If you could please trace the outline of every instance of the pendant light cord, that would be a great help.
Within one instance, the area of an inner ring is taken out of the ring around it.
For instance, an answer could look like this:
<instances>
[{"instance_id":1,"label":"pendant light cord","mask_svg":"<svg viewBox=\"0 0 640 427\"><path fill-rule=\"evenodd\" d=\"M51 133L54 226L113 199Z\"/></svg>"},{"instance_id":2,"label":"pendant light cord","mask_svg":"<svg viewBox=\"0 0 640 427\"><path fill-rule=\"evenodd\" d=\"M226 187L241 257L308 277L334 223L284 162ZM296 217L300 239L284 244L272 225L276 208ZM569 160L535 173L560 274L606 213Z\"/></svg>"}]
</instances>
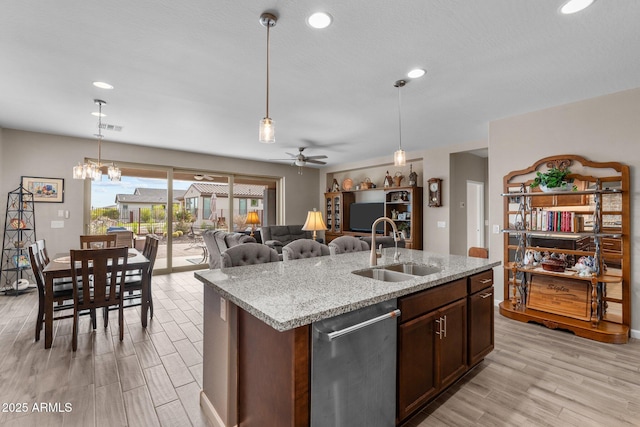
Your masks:
<instances>
[{"instance_id":1,"label":"pendant light cord","mask_svg":"<svg viewBox=\"0 0 640 427\"><path fill-rule=\"evenodd\" d=\"M399 133L399 148L402 149L402 138L401 111L401 85L398 85L398 113Z\"/></svg>"},{"instance_id":2,"label":"pendant light cord","mask_svg":"<svg viewBox=\"0 0 640 427\"><path fill-rule=\"evenodd\" d=\"M266 64L267 68L266 73L266 117L269 118L269 102L270 70L270 48L269 50L270 44L270 29L271 25L267 23L267 59Z\"/></svg>"},{"instance_id":3,"label":"pendant light cord","mask_svg":"<svg viewBox=\"0 0 640 427\"><path fill-rule=\"evenodd\" d=\"M98 101L99 108L99 112L98 116L99 120L98 125L98 130L99 150L98 163L98 167L101 167L101 146L102 138L101 131L102 105L102 101Z\"/></svg>"}]
</instances>

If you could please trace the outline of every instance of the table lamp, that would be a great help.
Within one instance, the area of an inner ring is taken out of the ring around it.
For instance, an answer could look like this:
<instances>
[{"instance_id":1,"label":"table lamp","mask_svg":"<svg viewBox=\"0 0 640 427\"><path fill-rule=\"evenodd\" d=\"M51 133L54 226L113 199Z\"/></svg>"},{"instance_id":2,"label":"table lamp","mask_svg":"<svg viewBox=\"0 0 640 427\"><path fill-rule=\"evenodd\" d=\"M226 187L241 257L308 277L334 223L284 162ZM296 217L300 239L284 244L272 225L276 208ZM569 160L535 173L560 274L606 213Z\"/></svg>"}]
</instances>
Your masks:
<instances>
[{"instance_id":1,"label":"table lamp","mask_svg":"<svg viewBox=\"0 0 640 427\"><path fill-rule=\"evenodd\" d=\"M301 230L309 231L313 231L313 240L316 240L316 230L326 230L327 228L324 222L322 217L322 213L318 211L314 207L314 211L308 211L308 213L306 221Z\"/></svg>"},{"instance_id":2,"label":"table lamp","mask_svg":"<svg viewBox=\"0 0 640 427\"><path fill-rule=\"evenodd\" d=\"M258 212L252 211L247 214L246 220L246 224L251 224L252 228L250 235L252 237L254 237L254 233L256 224L260 224L260 219L257 213Z\"/></svg>"}]
</instances>

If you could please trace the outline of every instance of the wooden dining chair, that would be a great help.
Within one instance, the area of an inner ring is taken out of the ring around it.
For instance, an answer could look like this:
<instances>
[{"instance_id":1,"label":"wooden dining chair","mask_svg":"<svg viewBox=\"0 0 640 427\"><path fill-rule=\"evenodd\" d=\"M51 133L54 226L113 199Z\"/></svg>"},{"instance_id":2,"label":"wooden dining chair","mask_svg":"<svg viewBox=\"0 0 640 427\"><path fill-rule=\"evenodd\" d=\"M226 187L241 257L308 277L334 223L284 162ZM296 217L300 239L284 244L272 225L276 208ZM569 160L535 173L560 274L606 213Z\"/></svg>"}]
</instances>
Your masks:
<instances>
[{"instance_id":1,"label":"wooden dining chair","mask_svg":"<svg viewBox=\"0 0 640 427\"><path fill-rule=\"evenodd\" d=\"M489 257L487 248L477 247L470 247L468 252L468 256L471 257L485 258L488 259Z\"/></svg>"},{"instance_id":2,"label":"wooden dining chair","mask_svg":"<svg viewBox=\"0 0 640 427\"><path fill-rule=\"evenodd\" d=\"M155 260L157 255L159 243L159 238L149 235L147 235L145 239L145 244L143 250L143 255L150 261L147 270L139 271L134 274L127 274L124 288L126 293L123 300L133 300L138 298L142 299L141 294L143 282L143 275L146 275L149 285L148 300L150 313L150 317L153 318L153 303L151 287L151 282ZM140 304L128 304L126 307L138 305ZM139 291L141 293L133 293Z\"/></svg>"},{"instance_id":3,"label":"wooden dining chair","mask_svg":"<svg viewBox=\"0 0 640 427\"><path fill-rule=\"evenodd\" d=\"M130 248L134 247L134 235L133 231L127 230L117 230L115 231L108 231L106 235L114 234L116 237L116 241L115 246L122 246Z\"/></svg>"},{"instance_id":4,"label":"wooden dining chair","mask_svg":"<svg viewBox=\"0 0 640 427\"><path fill-rule=\"evenodd\" d=\"M106 234L102 235L80 235L80 249L98 249L111 248L116 246L117 235L113 234Z\"/></svg>"},{"instance_id":5,"label":"wooden dining chair","mask_svg":"<svg viewBox=\"0 0 640 427\"><path fill-rule=\"evenodd\" d=\"M45 264L37 242L28 246L29 257L38 292L38 310L35 328L35 341L39 341L45 312L45 285L43 271ZM73 309L73 285L70 277L68 281L54 281L53 290L54 313L60 311ZM87 310L80 314L92 314L92 322L95 329L95 310L91 311ZM72 317L73 314L54 316L52 320L58 320Z\"/></svg>"},{"instance_id":6,"label":"wooden dining chair","mask_svg":"<svg viewBox=\"0 0 640 427\"><path fill-rule=\"evenodd\" d=\"M115 248L75 250L70 250L71 265L80 266L79 275L73 275L74 317L72 339L73 352L77 350L78 316L81 310L94 310L98 308L104 308L105 328L108 324L108 308L115 305L119 305L119 339L123 341L124 331L123 302L123 293L125 277L128 255L128 249L124 247L113 247ZM81 283L90 283L91 278L91 288L81 286ZM97 327L93 322L93 328Z\"/></svg>"}]
</instances>

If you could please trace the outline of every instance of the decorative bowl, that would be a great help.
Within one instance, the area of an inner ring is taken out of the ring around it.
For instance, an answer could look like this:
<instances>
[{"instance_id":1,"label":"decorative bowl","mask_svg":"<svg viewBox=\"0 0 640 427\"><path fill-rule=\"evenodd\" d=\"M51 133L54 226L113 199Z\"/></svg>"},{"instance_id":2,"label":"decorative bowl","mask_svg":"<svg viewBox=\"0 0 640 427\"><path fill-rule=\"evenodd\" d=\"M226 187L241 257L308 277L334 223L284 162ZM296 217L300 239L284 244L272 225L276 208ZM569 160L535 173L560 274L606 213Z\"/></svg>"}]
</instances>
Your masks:
<instances>
[{"instance_id":1,"label":"decorative bowl","mask_svg":"<svg viewBox=\"0 0 640 427\"><path fill-rule=\"evenodd\" d=\"M23 248L25 243L24 241L14 241L13 243L15 248Z\"/></svg>"},{"instance_id":2,"label":"decorative bowl","mask_svg":"<svg viewBox=\"0 0 640 427\"><path fill-rule=\"evenodd\" d=\"M564 261L557 259L546 259L541 262L542 268L547 271L558 272L564 272L566 264L565 261Z\"/></svg>"}]
</instances>

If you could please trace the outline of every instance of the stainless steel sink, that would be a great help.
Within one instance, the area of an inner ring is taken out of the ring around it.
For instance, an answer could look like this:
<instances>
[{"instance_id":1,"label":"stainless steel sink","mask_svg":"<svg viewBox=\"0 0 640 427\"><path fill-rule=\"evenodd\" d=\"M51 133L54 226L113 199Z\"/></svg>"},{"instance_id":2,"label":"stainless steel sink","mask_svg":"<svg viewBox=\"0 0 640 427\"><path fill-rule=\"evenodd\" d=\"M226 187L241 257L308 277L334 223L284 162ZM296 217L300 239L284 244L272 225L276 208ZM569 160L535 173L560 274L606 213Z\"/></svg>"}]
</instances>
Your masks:
<instances>
[{"instance_id":1,"label":"stainless steel sink","mask_svg":"<svg viewBox=\"0 0 640 427\"><path fill-rule=\"evenodd\" d=\"M437 266L412 263L409 262L405 263L394 264L382 267L384 269L388 271L398 272L415 276L424 276L440 272L441 268Z\"/></svg>"},{"instance_id":2,"label":"stainless steel sink","mask_svg":"<svg viewBox=\"0 0 640 427\"><path fill-rule=\"evenodd\" d=\"M381 268L371 268L369 269L354 271L352 273L360 276L370 278L376 280L387 282L400 282L410 280L416 276L400 272L389 270Z\"/></svg>"}]
</instances>

